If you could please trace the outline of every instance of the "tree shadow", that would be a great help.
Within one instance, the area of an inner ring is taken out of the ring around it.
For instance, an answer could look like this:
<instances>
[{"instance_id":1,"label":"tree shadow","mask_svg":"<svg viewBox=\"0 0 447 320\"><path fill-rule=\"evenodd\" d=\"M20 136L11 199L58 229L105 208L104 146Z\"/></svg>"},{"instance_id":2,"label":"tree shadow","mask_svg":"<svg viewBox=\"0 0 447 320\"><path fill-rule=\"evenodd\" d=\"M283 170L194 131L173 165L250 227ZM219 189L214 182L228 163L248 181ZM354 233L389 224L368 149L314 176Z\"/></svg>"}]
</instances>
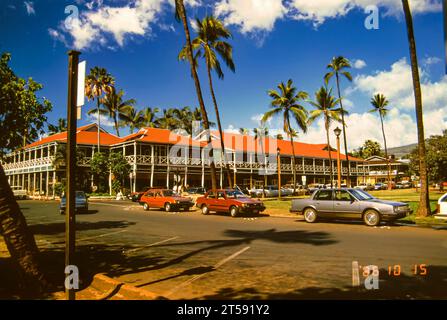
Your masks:
<instances>
[{"instance_id":1,"label":"tree shadow","mask_svg":"<svg viewBox=\"0 0 447 320\"><path fill-rule=\"evenodd\" d=\"M255 288L248 288L236 289L227 287L219 289L213 294L201 296L197 299L203 299L242 300L247 299L254 300L258 299L273 300L307 300L311 299L336 300L360 300L391 299L407 300L410 299L447 299L447 267L443 266L429 266L427 276L407 274L402 273L400 276L389 276L388 271L384 269L380 269L379 275L380 279L379 284L379 289L373 290L367 290L363 285L363 278L361 278L361 287L350 287L348 286L340 288L322 287L309 287L283 292L262 292Z\"/></svg>"},{"instance_id":2,"label":"tree shadow","mask_svg":"<svg viewBox=\"0 0 447 320\"><path fill-rule=\"evenodd\" d=\"M95 230L102 229L125 228L136 223L133 222L125 221L107 221L89 222L76 222L76 231ZM33 224L28 226L30 231L35 235L37 234L44 235L53 235L65 233L65 222L58 222L56 223L49 223Z\"/></svg>"}]
</instances>

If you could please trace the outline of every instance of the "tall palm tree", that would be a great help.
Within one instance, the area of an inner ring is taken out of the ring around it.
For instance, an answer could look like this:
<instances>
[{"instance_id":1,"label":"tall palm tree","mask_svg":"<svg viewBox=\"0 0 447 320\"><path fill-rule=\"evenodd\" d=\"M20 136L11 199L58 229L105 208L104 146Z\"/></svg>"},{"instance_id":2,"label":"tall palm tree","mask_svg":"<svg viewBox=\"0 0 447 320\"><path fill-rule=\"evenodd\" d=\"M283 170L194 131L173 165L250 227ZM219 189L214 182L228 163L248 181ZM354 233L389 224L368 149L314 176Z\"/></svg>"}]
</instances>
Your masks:
<instances>
[{"instance_id":1,"label":"tall palm tree","mask_svg":"<svg viewBox=\"0 0 447 320\"><path fill-rule=\"evenodd\" d=\"M415 99L416 118L417 124L418 138L419 168L421 183L421 188L419 205L417 215L422 216L428 216L431 212L429 198L429 190L426 159L426 153L424 131L423 116L422 95L419 75L417 55L416 44L414 34L412 17L409 5L408 0L402 0L403 8L405 14L409 47L411 61L413 84Z\"/></svg>"},{"instance_id":2,"label":"tall palm tree","mask_svg":"<svg viewBox=\"0 0 447 320\"><path fill-rule=\"evenodd\" d=\"M90 73L87 76L85 82L85 94L88 100L92 100L96 99L97 103L98 127L97 137L98 151L100 151L100 107L101 99L104 94L108 94L112 93L115 82L114 78L108 73L106 69L95 66L94 68L90 69Z\"/></svg>"},{"instance_id":3,"label":"tall palm tree","mask_svg":"<svg viewBox=\"0 0 447 320\"><path fill-rule=\"evenodd\" d=\"M348 81L352 81L352 77L350 73L344 70L352 67L349 60L341 56L333 57L333 58L327 67L330 71L326 74L324 78L327 84L331 78L335 75L338 94L338 97L340 101L340 108L342 111L341 115L342 121L342 125L344 144L346 160L348 165L347 170L347 184L349 188L351 185L349 160L347 140L346 127L344 116L344 112L340 87L340 77L342 76L348 80Z\"/></svg>"},{"instance_id":4,"label":"tall palm tree","mask_svg":"<svg viewBox=\"0 0 447 320\"><path fill-rule=\"evenodd\" d=\"M124 114L128 110L133 107L136 103L136 99L130 99L123 101L124 90L120 90L117 94L115 88L112 88L112 92L108 93L101 99L101 103L104 108L100 108L99 110L99 114L107 116L114 120L114 125L116 132L117 136L120 136L119 131L119 123L120 115ZM88 112L89 115L93 113L98 112L96 109L93 109Z\"/></svg>"},{"instance_id":5,"label":"tall palm tree","mask_svg":"<svg viewBox=\"0 0 447 320\"><path fill-rule=\"evenodd\" d=\"M160 110L159 108L154 108L148 107L143 110L144 127L150 127L152 128L157 126L156 125L158 119L157 114L158 114Z\"/></svg>"},{"instance_id":6,"label":"tall palm tree","mask_svg":"<svg viewBox=\"0 0 447 320\"><path fill-rule=\"evenodd\" d=\"M193 77L199 102L200 109L202 114L203 122L204 129L208 131L207 137L207 141L210 146L212 142L211 137L209 133L209 126L208 117L203 98L199 79L197 73L195 62L193 55L193 51L187 17L185 8L183 0L175 0L175 15L177 20L182 22L185 33L186 42L187 48L187 54L188 60L190 64L192 77ZM217 185L216 170L213 157L213 152L212 147L210 153L212 160L210 163L211 178L212 188L217 190Z\"/></svg>"},{"instance_id":7,"label":"tall palm tree","mask_svg":"<svg viewBox=\"0 0 447 320\"><path fill-rule=\"evenodd\" d=\"M328 91L327 87L322 86L315 94L315 101L309 101L316 109L310 112L308 123L309 125L313 123L317 118L323 117L325 126L327 142L327 147L330 164L330 179L331 187L333 187L333 168L332 157L331 153L332 149L330 145L329 132L330 126L333 121L341 122L341 115L342 111L341 108L337 108L340 99L336 99L332 94L332 88Z\"/></svg>"},{"instance_id":8,"label":"tall palm tree","mask_svg":"<svg viewBox=\"0 0 447 320\"><path fill-rule=\"evenodd\" d=\"M261 150L261 154L264 161L264 166L266 163L266 158L264 146L264 141L269 135L269 130L266 126L265 128L265 123L261 122L260 127L254 128L253 131L254 135L254 139L255 141L259 140L259 142ZM267 167L265 167L264 172L264 187L267 186ZM264 196L265 198L265 194L264 192Z\"/></svg>"},{"instance_id":9,"label":"tall palm tree","mask_svg":"<svg viewBox=\"0 0 447 320\"><path fill-rule=\"evenodd\" d=\"M168 108L170 109L163 109L162 114L163 115L156 119L156 126L159 128L171 130L175 130L177 127L178 129L181 124L179 123L178 116L178 110L173 108Z\"/></svg>"},{"instance_id":10,"label":"tall palm tree","mask_svg":"<svg viewBox=\"0 0 447 320\"><path fill-rule=\"evenodd\" d=\"M232 46L227 42L223 40L231 38L231 33L223 24L220 20L212 16L207 16L202 20L196 19L197 33L197 37L192 40L192 47L194 51L194 60L202 56L205 60L211 96L213 101L217 122L220 139L222 157L225 164L229 185L233 186L229 165L226 160L224 138L217 101L213 84L212 75L212 71L215 71L220 79L225 78L218 57L220 57L230 70L234 72L235 68L232 55ZM187 60L188 47L186 45L179 54L179 60ZM198 66L198 61L195 61L196 66Z\"/></svg>"},{"instance_id":11,"label":"tall palm tree","mask_svg":"<svg viewBox=\"0 0 447 320\"><path fill-rule=\"evenodd\" d=\"M387 105L388 107L389 102L386 97L382 94L376 94L371 100L371 104L374 108L369 111L373 113L377 112L379 115L381 122L382 133L384 142L385 153L385 157L387 162L388 188L390 191L392 187L391 184L390 163L388 155L387 145L386 138L383 121L388 112Z\"/></svg>"},{"instance_id":12,"label":"tall palm tree","mask_svg":"<svg viewBox=\"0 0 447 320\"><path fill-rule=\"evenodd\" d=\"M266 112L261 121L266 122L274 116L281 114L283 119L283 130L290 139L292 150L292 156L293 192L295 194L296 182L295 153L294 139L294 129L292 128L290 119L292 118L303 132L307 132L307 121L308 113L304 106L300 102L308 98L308 94L303 91L297 91L296 87L293 86L293 81L289 79L286 85L282 81L278 86L279 92L275 90L270 90L268 93L272 99L271 104L272 109Z\"/></svg>"},{"instance_id":13,"label":"tall palm tree","mask_svg":"<svg viewBox=\"0 0 447 320\"><path fill-rule=\"evenodd\" d=\"M137 112L135 108L131 107L131 108L126 109L126 111L119 116L121 120L119 125L122 126L127 126L127 124L130 128L130 133L132 134L133 133L135 129L139 129L143 127L144 126L144 122L143 111L139 110Z\"/></svg>"},{"instance_id":14,"label":"tall palm tree","mask_svg":"<svg viewBox=\"0 0 447 320\"><path fill-rule=\"evenodd\" d=\"M50 124L48 126L49 134L51 135L62 132L67 131L67 120L64 118L59 118L57 123L56 125Z\"/></svg>"}]
</instances>

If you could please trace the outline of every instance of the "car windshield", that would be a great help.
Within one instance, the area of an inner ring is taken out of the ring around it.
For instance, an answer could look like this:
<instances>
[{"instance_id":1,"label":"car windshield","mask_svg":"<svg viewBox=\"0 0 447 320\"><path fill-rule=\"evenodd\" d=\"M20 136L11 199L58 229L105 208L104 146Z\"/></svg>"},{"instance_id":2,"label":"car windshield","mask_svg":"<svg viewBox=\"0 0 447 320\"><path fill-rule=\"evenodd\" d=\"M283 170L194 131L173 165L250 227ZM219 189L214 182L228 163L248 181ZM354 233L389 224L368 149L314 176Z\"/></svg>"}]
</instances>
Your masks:
<instances>
[{"instance_id":1,"label":"car windshield","mask_svg":"<svg viewBox=\"0 0 447 320\"><path fill-rule=\"evenodd\" d=\"M351 190L351 193L359 200L369 200L374 199L374 197L368 193L362 190Z\"/></svg>"},{"instance_id":2,"label":"car windshield","mask_svg":"<svg viewBox=\"0 0 447 320\"><path fill-rule=\"evenodd\" d=\"M247 196L243 193L239 191L227 190L226 193L227 197L230 198L247 198Z\"/></svg>"}]
</instances>

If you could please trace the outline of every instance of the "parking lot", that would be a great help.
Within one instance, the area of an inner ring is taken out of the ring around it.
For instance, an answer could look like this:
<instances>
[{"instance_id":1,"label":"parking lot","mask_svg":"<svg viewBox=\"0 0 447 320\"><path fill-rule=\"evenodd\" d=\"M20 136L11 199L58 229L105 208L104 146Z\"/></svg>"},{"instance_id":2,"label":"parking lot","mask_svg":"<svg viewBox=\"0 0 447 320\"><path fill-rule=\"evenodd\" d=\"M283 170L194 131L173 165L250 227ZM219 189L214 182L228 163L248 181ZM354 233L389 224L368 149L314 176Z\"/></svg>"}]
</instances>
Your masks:
<instances>
[{"instance_id":1,"label":"parking lot","mask_svg":"<svg viewBox=\"0 0 447 320\"><path fill-rule=\"evenodd\" d=\"M101 202L91 200L88 214L77 215L77 245L76 260L80 270L83 289L88 286L94 274L102 272L112 277L171 299L195 298L199 299L220 298L278 298L297 299L317 297L324 298L379 298L383 297L408 298L447 298L447 245L446 230L398 226L370 228L360 223L341 222L308 224L298 218L281 218L268 216L232 218L226 215L201 215L199 211L191 212L165 212L157 210L144 211L140 206L129 201L107 201ZM63 281L64 229L64 216L59 214L57 201L26 200L19 203L41 250L46 266L54 276ZM377 265L380 269L380 289L374 290L352 288L352 261L357 261L360 266ZM413 272L414 266L428 265L428 274L423 276ZM397 276L389 276L388 267L400 265L401 273Z\"/></svg>"}]
</instances>

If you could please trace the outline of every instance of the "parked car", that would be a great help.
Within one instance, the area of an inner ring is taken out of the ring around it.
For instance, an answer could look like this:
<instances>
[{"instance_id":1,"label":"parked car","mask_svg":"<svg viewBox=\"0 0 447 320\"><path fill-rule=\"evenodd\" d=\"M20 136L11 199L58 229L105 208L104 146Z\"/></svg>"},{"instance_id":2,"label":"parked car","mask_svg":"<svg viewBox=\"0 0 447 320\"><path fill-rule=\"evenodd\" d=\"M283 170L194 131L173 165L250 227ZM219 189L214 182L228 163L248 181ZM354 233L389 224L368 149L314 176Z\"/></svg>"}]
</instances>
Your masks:
<instances>
[{"instance_id":1,"label":"parked car","mask_svg":"<svg viewBox=\"0 0 447 320\"><path fill-rule=\"evenodd\" d=\"M374 186L374 190L385 190L387 189L387 185L384 183L376 183Z\"/></svg>"},{"instance_id":2,"label":"parked car","mask_svg":"<svg viewBox=\"0 0 447 320\"><path fill-rule=\"evenodd\" d=\"M218 212L229 213L234 218L240 214L248 213L257 214L264 211L265 207L262 201L250 198L240 191L232 189L220 189L218 190L209 190L204 196L197 199L196 206L201 209L203 215L208 215L211 211Z\"/></svg>"},{"instance_id":3,"label":"parked car","mask_svg":"<svg viewBox=\"0 0 447 320\"><path fill-rule=\"evenodd\" d=\"M374 186L372 184L366 183L361 183L354 187L355 189L359 189L365 191L367 191L374 190Z\"/></svg>"},{"instance_id":4,"label":"parked car","mask_svg":"<svg viewBox=\"0 0 447 320\"><path fill-rule=\"evenodd\" d=\"M437 213L442 216L447 217L447 193L446 193L438 199L437 206Z\"/></svg>"},{"instance_id":5,"label":"parked car","mask_svg":"<svg viewBox=\"0 0 447 320\"><path fill-rule=\"evenodd\" d=\"M324 184L309 184L308 187L309 193L311 194L315 191L320 189L324 189L326 188Z\"/></svg>"},{"instance_id":6,"label":"parked car","mask_svg":"<svg viewBox=\"0 0 447 320\"><path fill-rule=\"evenodd\" d=\"M27 199L27 191L22 188L23 187L17 186L12 186L11 188L13 192L15 198L18 199Z\"/></svg>"},{"instance_id":7,"label":"parked car","mask_svg":"<svg viewBox=\"0 0 447 320\"><path fill-rule=\"evenodd\" d=\"M368 193L359 189L348 188L342 189L324 189L316 191L309 199L296 199L292 201L291 212L295 212L304 215L305 220L310 223L316 222L319 218L334 219L348 219L363 220L366 225L371 226L375 226L379 225L381 221L393 221L411 214L411 210L408 204L401 202L386 201L375 198Z\"/></svg>"},{"instance_id":8,"label":"parked car","mask_svg":"<svg viewBox=\"0 0 447 320\"><path fill-rule=\"evenodd\" d=\"M146 187L141 190L136 192L133 192L128 195L128 199L133 201L134 202L139 202L143 194L150 189L151 189L150 187Z\"/></svg>"},{"instance_id":9,"label":"parked car","mask_svg":"<svg viewBox=\"0 0 447 320\"><path fill-rule=\"evenodd\" d=\"M278 190L278 186L272 185L268 185L264 188L251 189L250 191L250 195L254 197L263 197L265 193L265 197L277 197L279 193Z\"/></svg>"},{"instance_id":10,"label":"parked car","mask_svg":"<svg viewBox=\"0 0 447 320\"><path fill-rule=\"evenodd\" d=\"M190 195L204 195L206 193L206 189L202 187L191 187L187 189L186 188L185 192Z\"/></svg>"},{"instance_id":11,"label":"parked car","mask_svg":"<svg viewBox=\"0 0 447 320\"><path fill-rule=\"evenodd\" d=\"M88 196L82 191L76 191L75 196L75 211L78 212L84 212L84 213L88 212ZM60 214L64 214L66 209L66 194L65 194L61 197L59 209L60 213Z\"/></svg>"},{"instance_id":12,"label":"parked car","mask_svg":"<svg viewBox=\"0 0 447 320\"><path fill-rule=\"evenodd\" d=\"M192 206L193 208L194 203L191 198L183 197L171 190L165 189L151 189L144 193L139 202L143 207L146 211L152 208L163 209L168 212L175 210L180 210L189 211Z\"/></svg>"}]
</instances>

